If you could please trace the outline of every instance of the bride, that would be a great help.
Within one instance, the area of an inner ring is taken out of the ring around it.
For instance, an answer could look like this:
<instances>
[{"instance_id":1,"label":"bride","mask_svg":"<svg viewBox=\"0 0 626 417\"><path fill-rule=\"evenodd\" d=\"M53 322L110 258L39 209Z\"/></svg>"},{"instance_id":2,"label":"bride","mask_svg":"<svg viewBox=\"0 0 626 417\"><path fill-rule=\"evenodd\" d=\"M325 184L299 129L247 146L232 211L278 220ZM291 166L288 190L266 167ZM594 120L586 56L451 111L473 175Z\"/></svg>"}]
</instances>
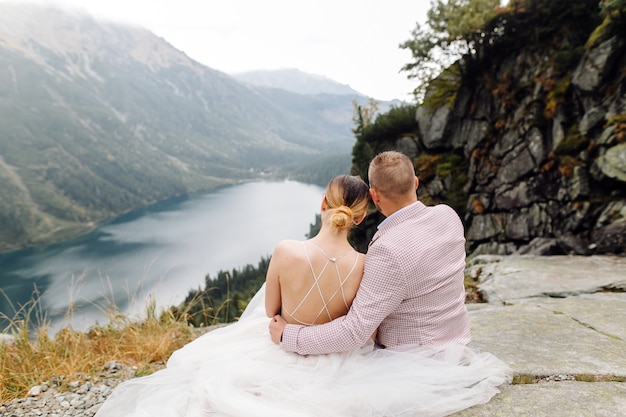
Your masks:
<instances>
[{"instance_id":1,"label":"bride","mask_svg":"<svg viewBox=\"0 0 626 417\"><path fill-rule=\"evenodd\" d=\"M249 417L348 416L444 416L471 406L489 401L498 391L497 386L510 381L510 368L489 353L476 353L461 345L451 345L444 348L422 348L408 352L392 352L375 348L372 340L361 348L350 352L311 356L302 356L284 351L271 341L268 329L269 317L279 314L289 323L309 325L323 324L347 313L359 287L364 267L364 255L354 250L348 242L348 231L364 219L368 205L369 186L358 177L340 175L329 182L321 203L322 227L317 236L305 241L283 240L275 248L270 261L265 283L250 302L238 322L205 334L177 351L168 360L166 368L151 375L121 383L97 412L96 417L190 417L213 416Z\"/></svg>"}]
</instances>

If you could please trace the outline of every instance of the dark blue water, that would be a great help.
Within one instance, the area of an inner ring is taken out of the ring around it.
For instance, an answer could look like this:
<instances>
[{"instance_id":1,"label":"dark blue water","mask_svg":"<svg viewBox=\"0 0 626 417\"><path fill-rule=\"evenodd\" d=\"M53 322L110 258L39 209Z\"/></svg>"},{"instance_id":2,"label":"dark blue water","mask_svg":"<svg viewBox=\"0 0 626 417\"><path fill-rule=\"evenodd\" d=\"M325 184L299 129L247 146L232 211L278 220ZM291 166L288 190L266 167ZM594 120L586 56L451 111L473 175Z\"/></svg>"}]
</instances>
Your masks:
<instances>
[{"instance_id":1,"label":"dark blue water","mask_svg":"<svg viewBox=\"0 0 626 417\"><path fill-rule=\"evenodd\" d=\"M304 239L320 208L323 189L317 186L290 181L280 182L255 182L224 188L198 196L164 202L119 218L87 235L71 241L9 253L0 256L0 312L10 318L37 293L37 308L51 323L52 329L68 324L77 329L85 329L96 323L107 324L111 305L117 306L127 315L141 315L152 298L159 308L178 304L191 289L203 287L206 274L215 276L218 271L242 267L248 264L256 265L262 258L270 255L275 244L282 239Z\"/></svg>"}]
</instances>

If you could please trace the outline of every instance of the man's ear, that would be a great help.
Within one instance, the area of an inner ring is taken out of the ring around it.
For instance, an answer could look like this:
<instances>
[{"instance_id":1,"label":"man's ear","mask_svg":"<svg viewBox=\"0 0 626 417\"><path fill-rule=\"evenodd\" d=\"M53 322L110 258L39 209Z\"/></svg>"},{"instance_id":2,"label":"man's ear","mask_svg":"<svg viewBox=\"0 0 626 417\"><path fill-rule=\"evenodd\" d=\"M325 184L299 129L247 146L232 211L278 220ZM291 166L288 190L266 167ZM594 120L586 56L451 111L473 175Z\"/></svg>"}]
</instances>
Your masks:
<instances>
[{"instance_id":1,"label":"man's ear","mask_svg":"<svg viewBox=\"0 0 626 417\"><path fill-rule=\"evenodd\" d=\"M370 188L369 191L371 197L374 203L376 203L380 200L380 196L378 192L375 188Z\"/></svg>"},{"instance_id":2,"label":"man's ear","mask_svg":"<svg viewBox=\"0 0 626 417\"><path fill-rule=\"evenodd\" d=\"M417 190L419 186L419 179L416 175L415 180L415 190Z\"/></svg>"}]
</instances>

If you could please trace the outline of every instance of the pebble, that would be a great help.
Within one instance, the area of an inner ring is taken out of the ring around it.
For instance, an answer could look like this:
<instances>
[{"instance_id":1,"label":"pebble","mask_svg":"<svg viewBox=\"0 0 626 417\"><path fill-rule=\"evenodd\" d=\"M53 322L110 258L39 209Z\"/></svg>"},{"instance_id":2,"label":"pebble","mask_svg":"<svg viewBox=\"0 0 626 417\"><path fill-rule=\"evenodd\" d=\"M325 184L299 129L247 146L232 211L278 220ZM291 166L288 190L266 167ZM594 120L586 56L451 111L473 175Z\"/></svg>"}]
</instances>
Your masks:
<instances>
[{"instance_id":1,"label":"pebble","mask_svg":"<svg viewBox=\"0 0 626 417\"><path fill-rule=\"evenodd\" d=\"M30 389L27 397L17 399L0 405L0 417L93 417L106 399L118 384L134 377L137 368L123 365L115 361L111 361L104 366L99 378L82 383L78 381L69 382L69 391L59 391L59 384L64 378L54 378ZM543 378L544 382L572 381L576 379L571 375L550 375Z\"/></svg>"},{"instance_id":2,"label":"pebble","mask_svg":"<svg viewBox=\"0 0 626 417\"><path fill-rule=\"evenodd\" d=\"M551 375L544 378L544 381L549 382L570 381L575 381L576 379L574 375Z\"/></svg>"},{"instance_id":3,"label":"pebble","mask_svg":"<svg viewBox=\"0 0 626 417\"><path fill-rule=\"evenodd\" d=\"M98 377L85 382L79 381L72 381L68 384L69 390L60 391L60 385L64 378L54 378L31 388L26 398L19 398L0 405L0 417L90 417L94 416L102 404L118 384L135 376L136 368L123 365L115 361L106 363Z\"/></svg>"}]
</instances>

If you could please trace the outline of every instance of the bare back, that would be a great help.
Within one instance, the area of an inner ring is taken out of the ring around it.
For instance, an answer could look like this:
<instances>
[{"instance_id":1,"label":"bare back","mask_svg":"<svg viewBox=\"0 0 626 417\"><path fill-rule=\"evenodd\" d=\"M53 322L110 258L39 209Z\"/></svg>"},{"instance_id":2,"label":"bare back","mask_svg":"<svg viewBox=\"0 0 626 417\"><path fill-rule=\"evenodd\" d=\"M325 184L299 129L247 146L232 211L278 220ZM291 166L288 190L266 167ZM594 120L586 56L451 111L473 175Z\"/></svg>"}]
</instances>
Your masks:
<instances>
[{"instance_id":1,"label":"bare back","mask_svg":"<svg viewBox=\"0 0 626 417\"><path fill-rule=\"evenodd\" d=\"M281 242L277 248L273 257L278 256L274 265L280 287L281 314L288 323L309 325L326 323L347 313L357 292L363 274L364 256L353 249L347 244L323 248L317 245L311 240L302 242L289 240Z\"/></svg>"}]
</instances>

